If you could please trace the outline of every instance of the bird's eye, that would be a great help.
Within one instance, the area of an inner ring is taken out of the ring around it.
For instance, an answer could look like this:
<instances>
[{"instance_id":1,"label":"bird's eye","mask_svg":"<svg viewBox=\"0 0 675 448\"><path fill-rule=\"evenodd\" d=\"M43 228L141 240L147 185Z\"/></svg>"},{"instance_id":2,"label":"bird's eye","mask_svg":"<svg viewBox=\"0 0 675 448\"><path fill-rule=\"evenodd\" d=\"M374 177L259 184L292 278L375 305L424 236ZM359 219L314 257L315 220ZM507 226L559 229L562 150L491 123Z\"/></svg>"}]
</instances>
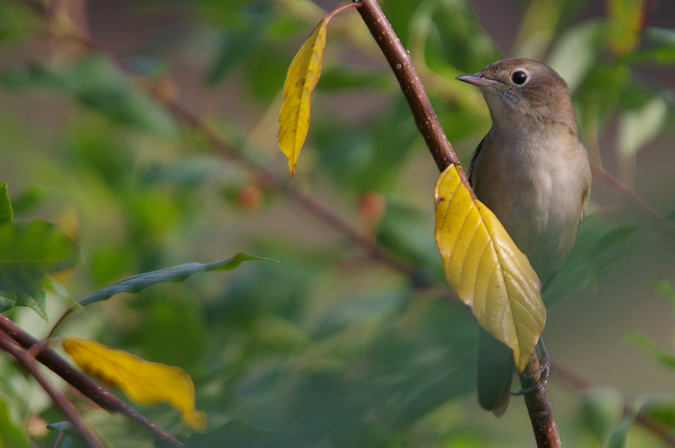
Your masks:
<instances>
[{"instance_id":1,"label":"bird's eye","mask_svg":"<svg viewBox=\"0 0 675 448\"><path fill-rule=\"evenodd\" d=\"M518 70L513 73L511 78L514 84L518 85L522 85L527 81L528 77L527 73L521 70Z\"/></svg>"}]
</instances>

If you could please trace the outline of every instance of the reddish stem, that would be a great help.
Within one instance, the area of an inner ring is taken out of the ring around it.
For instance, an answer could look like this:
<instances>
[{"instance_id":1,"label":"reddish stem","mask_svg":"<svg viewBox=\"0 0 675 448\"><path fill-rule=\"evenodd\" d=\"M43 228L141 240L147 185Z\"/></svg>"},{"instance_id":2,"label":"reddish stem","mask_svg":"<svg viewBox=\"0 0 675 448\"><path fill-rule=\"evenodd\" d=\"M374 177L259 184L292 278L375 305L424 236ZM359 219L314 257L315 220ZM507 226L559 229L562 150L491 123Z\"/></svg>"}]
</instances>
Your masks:
<instances>
[{"instance_id":1,"label":"reddish stem","mask_svg":"<svg viewBox=\"0 0 675 448\"><path fill-rule=\"evenodd\" d=\"M0 330L0 348L12 355L33 377L47 393L53 401L80 434L85 443L91 448L103 448L103 444L98 439L94 431L82 418L74 406L65 395L53 386L38 368L34 358L29 352L19 345L13 339L7 332Z\"/></svg>"},{"instance_id":2,"label":"reddish stem","mask_svg":"<svg viewBox=\"0 0 675 448\"><path fill-rule=\"evenodd\" d=\"M6 316L0 313L0 329L26 350L38 346L35 358L58 375L72 386L104 409L114 412L119 412L136 422L154 435L157 440L161 440L166 447L182 448L184 445L174 435L164 430L99 384L94 380L78 370L52 350L40 346L40 341L25 332Z\"/></svg>"}]
</instances>

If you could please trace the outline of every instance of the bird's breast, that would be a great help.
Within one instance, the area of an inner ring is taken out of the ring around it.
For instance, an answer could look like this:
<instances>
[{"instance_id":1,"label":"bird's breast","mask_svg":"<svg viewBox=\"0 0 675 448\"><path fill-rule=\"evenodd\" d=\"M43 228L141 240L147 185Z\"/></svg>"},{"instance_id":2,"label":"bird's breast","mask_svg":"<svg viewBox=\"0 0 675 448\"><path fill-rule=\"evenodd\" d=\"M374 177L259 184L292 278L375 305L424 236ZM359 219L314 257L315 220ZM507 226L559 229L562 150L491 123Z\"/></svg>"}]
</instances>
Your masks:
<instances>
[{"instance_id":1,"label":"bird's breast","mask_svg":"<svg viewBox=\"0 0 675 448\"><path fill-rule=\"evenodd\" d=\"M528 136L520 139L505 139L493 134L488 134L471 170L477 197L493 211L503 224L518 247L524 252L543 281L557 271L571 249L575 239L583 210L583 202L586 174L578 169L584 166L582 159L587 158L585 150L577 140L569 141L569 135Z\"/></svg>"}]
</instances>

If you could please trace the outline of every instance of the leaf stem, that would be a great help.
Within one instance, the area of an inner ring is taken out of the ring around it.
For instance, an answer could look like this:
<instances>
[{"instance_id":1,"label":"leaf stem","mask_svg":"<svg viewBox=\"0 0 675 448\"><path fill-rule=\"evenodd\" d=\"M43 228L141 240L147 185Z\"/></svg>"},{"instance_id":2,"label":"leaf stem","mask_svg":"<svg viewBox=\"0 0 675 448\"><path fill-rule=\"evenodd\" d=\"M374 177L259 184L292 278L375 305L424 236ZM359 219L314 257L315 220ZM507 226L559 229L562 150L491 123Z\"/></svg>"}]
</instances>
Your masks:
<instances>
[{"instance_id":1,"label":"leaf stem","mask_svg":"<svg viewBox=\"0 0 675 448\"><path fill-rule=\"evenodd\" d=\"M343 5L330 12L325 18L327 22L328 22L336 15L350 8L359 6L359 3L354 2L356 3L351 3Z\"/></svg>"}]
</instances>

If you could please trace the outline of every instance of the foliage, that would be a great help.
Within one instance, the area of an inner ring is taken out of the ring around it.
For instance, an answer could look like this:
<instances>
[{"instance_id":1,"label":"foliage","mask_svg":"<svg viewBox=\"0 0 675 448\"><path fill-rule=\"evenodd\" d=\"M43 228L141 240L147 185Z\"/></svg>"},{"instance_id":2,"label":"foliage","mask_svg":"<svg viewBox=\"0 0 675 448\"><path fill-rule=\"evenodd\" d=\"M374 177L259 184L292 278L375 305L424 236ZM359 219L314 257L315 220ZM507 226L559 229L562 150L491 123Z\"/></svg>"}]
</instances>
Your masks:
<instances>
[{"instance_id":1,"label":"foliage","mask_svg":"<svg viewBox=\"0 0 675 448\"><path fill-rule=\"evenodd\" d=\"M204 267L187 260L220 260L223 253L250 252L280 263L248 262L225 274L205 273L124 289L73 314L59 327L59 335L85 337L149 360L182 367L194 379L197 408L208 414L208 433L193 433L168 406L135 405L144 415L192 446L279 447L532 446L531 429L519 403L499 421L479 411L474 398L476 326L464 308L451 300L434 240L433 186L438 173L419 136L391 74L354 8L331 19L321 78L312 96L312 121L295 178L289 180L286 159L276 151L277 120L286 70L305 38L326 13L311 1L148 2L123 9L107 2L91 2L83 15L60 4L50 21L20 1L0 2L0 182L0 232L3 312L32 335L45 336L52 327L20 304L29 305L52 319L68 307L67 295L80 300L105 286L152 275L169 266ZM570 82L583 138L592 156L667 217L675 211L674 187L666 140L673 137L672 86L662 85L675 61L675 31L659 23L664 2L651 14L643 2L609 1L601 16L587 14L590 1L527 2L514 48L499 47L483 28L469 2L458 0L415 2L392 0L382 5L414 59L451 142L465 161L490 124L479 94L453 79L504 56L528 56L547 61ZM658 358L672 322L652 284L673 278L673 227L596 170L592 205L570 260L543 293L548 309L547 340L554 361L560 359L601 384L612 383L631 396L638 390L650 393L672 380L645 351L619 341L621 334L633 329L646 335L641 344ZM45 435L43 428L64 418L39 387L0 351L0 444L51 446L61 428ZM551 378L553 404L565 444L584 448L628 441L628 447L664 446L656 435L616 416L614 394L604 415L588 421L588 400L560 386L565 376L554 372ZM72 401L111 446L153 446L153 440L129 422ZM667 394L653 393L648 403L633 407L673 430L675 405ZM101 47L80 42L75 29L88 30ZM28 252L32 263L17 263ZM109 7L122 18L112 22Z\"/></svg>"}]
</instances>

